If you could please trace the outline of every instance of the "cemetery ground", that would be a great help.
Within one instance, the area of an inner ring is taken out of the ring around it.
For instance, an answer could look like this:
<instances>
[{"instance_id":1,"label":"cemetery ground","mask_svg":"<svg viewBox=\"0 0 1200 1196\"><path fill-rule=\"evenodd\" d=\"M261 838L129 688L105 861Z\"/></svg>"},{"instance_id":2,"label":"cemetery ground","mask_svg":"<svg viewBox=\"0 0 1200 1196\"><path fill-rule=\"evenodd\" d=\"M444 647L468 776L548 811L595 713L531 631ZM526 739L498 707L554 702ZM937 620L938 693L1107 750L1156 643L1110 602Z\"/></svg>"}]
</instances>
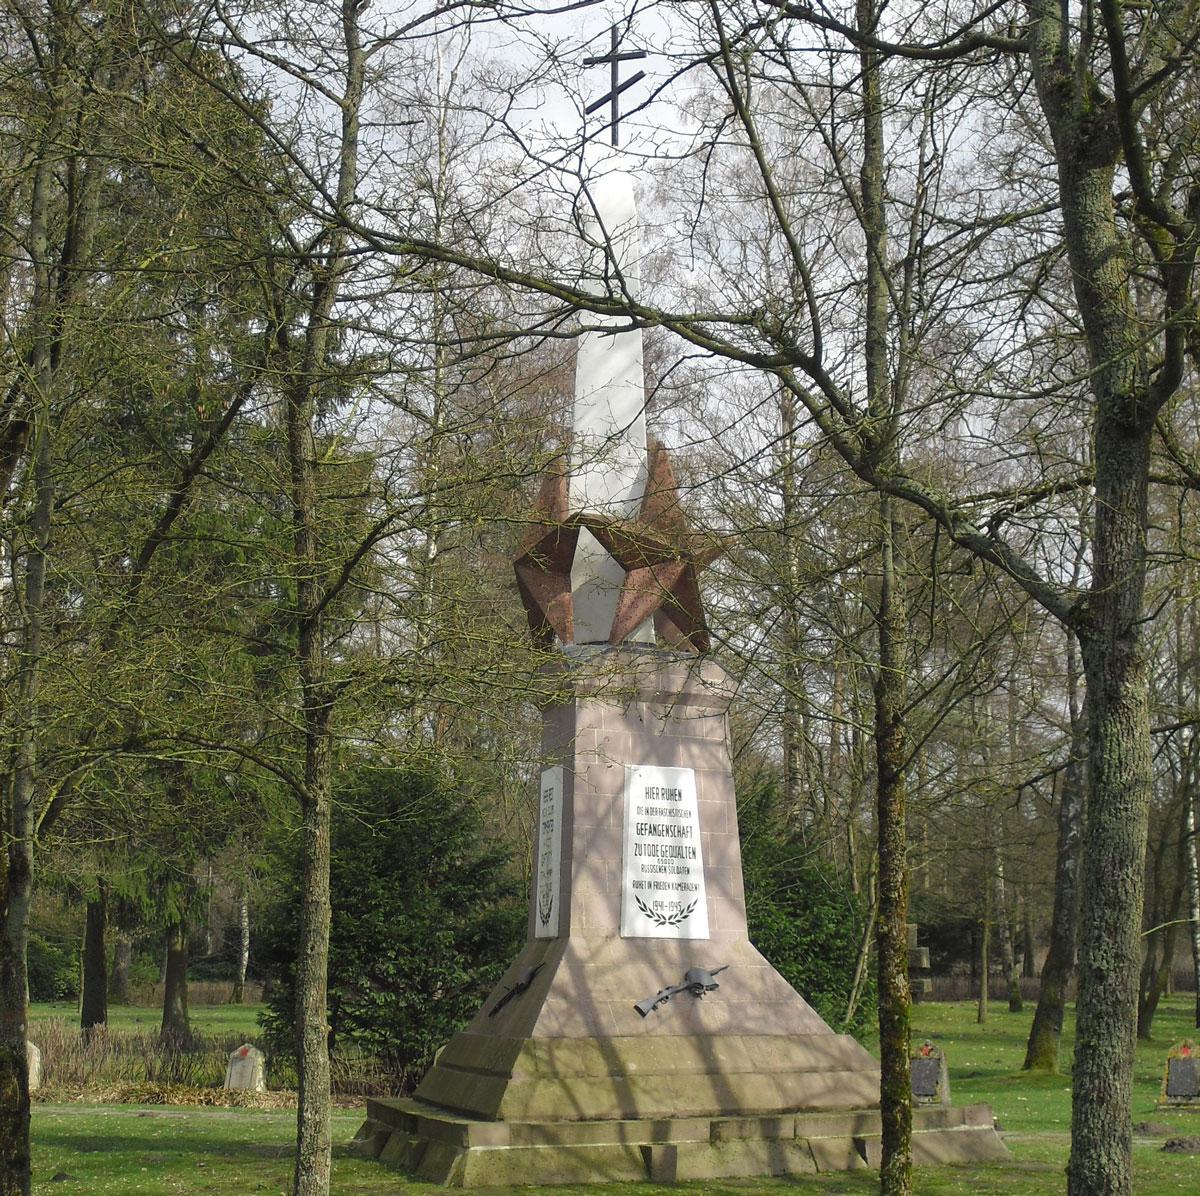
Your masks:
<instances>
[{"instance_id":1,"label":"cemetery ground","mask_svg":"<svg viewBox=\"0 0 1200 1196\"><path fill-rule=\"evenodd\" d=\"M192 1029L197 1034L241 1036L252 1041L260 1034L258 1015L262 1007L255 1004L200 1004L193 1002L191 1010ZM109 1004L108 1009L108 1026L114 1030L157 1030L162 1022L161 1006L146 1006ZM65 1022L78 1025L78 1007L75 1000L50 1002L33 1002L30 1007L31 1025L30 1037L37 1042L37 1027L44 1022Z\"/></svg>"},{"instance_id":2,"label":"cemetery ground","mask_svg":"<svg viewBox=\"0 0 1200 1196\"><path fill-rule=\"evenodd\" d=\"M48 1092L33 1105L34 1191L38 1196L129 1193L138 1196L234 1196L241 1193L285 1193L289 1172L295 1116L291 1110L100 1104ZM1013 1156L1010 1163L951 1168L922 1168L915 1174L917 1196L1039 1196L1062 1191L1070 1121L1069 1075L1033 1076L1019 1072L1033 1007L1012 1015L1002 1002L994 1002L986 1024L978 1026L973 1002L929 1003L914 1007L914 1045L930 1037L948 1053L953 1103L990 1103ZM1155 1040L1139 1044L1135 1080L1135 1178L1139 1196L1192 1193L1200 1189L1200 1153L1167 1153L1161 1148L1170 1137L1200 1137L1200 1111L1156 1110L1167 1048L1183 1037L1195 1037L1190 995L1164 998L1155 1021ZM378 1164L354 1158L349 1142L363 1118L362 1101L342 1099L334 1113L335 1168L332 1191L337 1196L429 1196L440 1188L409 1182ZM796 1193L800 1196L867 1194L878 1191L874 1172L682 1185L696 1193ZM256 1037L255 1006L194 1007L194 1029ZM155 1010L113 1007L113 1028L154 1026ZM74 1007L39 1005L33 1009L34 1034L47 1020L71 1017ZM607 1189L621 1196L646 1196L670 1190L653 1184L619 1184ZM1069 1063L1072 1022L1069 1014L1063 1056ZM598 1191L580 1187L538 1189L545 1193ZM495 1195L510 1189L482 1189Z\"/></svg>"}]
</instances>

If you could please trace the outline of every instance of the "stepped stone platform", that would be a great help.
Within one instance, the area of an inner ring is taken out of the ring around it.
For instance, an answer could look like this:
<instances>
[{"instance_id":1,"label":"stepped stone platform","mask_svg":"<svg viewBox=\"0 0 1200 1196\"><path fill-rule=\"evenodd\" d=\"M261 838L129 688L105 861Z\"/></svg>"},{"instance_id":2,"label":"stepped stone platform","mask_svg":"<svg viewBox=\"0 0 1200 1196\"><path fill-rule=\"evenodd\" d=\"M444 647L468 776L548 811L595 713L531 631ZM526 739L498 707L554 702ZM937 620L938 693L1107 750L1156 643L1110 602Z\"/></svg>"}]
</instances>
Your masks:
<instances>
[{"instance_id":1,"label":"stepped stone platform","mask_svg":"<svg viewBox=\"0 0 1200 1196\"><path fill-rule=\"evenodd\" d=\"M663 1182L840 1171L878 1167L880 1149L879 1110L806 1111L737 1117L685 1116L622 1119L494 1121L465 1117L410 1098L368 1100L368 1118L356 1139L359 1151L427 1182L455 1187L512 1184L546 1184L633 1181ZM1009 1153L992 1127L991 1111L985 1106L914 1109L913 1157L916 1164L948 1164L1006 1159Z\"/></svg>"}]
</instances>

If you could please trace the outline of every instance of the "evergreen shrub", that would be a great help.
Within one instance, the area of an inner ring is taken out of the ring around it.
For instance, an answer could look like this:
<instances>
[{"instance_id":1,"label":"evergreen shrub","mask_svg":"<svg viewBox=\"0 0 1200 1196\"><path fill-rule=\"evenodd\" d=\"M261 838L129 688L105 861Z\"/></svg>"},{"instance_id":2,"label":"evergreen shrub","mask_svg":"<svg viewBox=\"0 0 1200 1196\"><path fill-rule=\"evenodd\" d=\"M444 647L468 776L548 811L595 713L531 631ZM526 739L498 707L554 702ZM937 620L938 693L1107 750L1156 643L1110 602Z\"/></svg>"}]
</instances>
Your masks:
<instances>
[{"instance_id":1,"label":"evergreen shrub","mask_svg":"<svg viewBox=\"0 0 1200 1196\"><path fill-rule=\"evenodd\" d=\"M58 1001L76 999L79 992L80 968L77 943L61 943L31 928L28 944L28 983L30 999L34 1001Z\"/></svg>"},{"instance_id":2,"label":"evergreen shrub","mask_svg":"<svg viewBox=\"0 0 1200 1196\"><path fill-rule=\"evenodd\" d=\"M866 916L862 902L804 840L783 831L775 814L779 800L774 786L761 787L739 807L748 921L751 941L836 1032L843 1028ZM861 1039L875 1033L876 993L874 966L867 971L855 1012L845 1030Z\"/></svg>"},{"instance_id":3,"label":"evergreen shrub","mask_svg":"<svg viewBox=\"0 0 1200 1196\"><path fill-rule=\"evenodd\" d=\"M329 970L330 1046L336 1057L372 1059L371 1075L385 1062L392 1090L403 1091L415 1084L431 1062L434 1052L472 1016L517 952L523 938L525 902L507 850L487 837L476 797L436 770L408 771L359 767L337 793L332 840L331 889L332 919ZM293 849L285 854L267 924L260 930L256 952L258 967L266 973L264 1028L271 1051L294 1057L296 914L299 904L299 862Z\"/></svg>"}]
</instances>

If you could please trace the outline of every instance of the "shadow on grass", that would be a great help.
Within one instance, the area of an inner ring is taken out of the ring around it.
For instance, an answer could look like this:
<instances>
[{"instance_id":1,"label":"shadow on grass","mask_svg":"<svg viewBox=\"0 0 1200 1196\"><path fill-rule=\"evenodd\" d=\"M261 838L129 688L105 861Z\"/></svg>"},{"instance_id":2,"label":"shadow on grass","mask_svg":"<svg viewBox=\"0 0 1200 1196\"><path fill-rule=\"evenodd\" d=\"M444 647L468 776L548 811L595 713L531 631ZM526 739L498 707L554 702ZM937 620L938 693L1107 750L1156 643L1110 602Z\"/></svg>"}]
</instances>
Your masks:
<instances>
[{"instance_id":1,"label":"shadow on grass","mask_svg":"<svg viewBox=\"0 0 1200 1196\"><path fill-rule=\"evenodd\" d=\"M223 1140L207 1135L194 1137L184 1134L167 1137L162 1135L108 1134L99 1139L93 1134L68 1132L54 1134L53 1143L58 1148L84 1154L115 1154L194 1155L204 1158L217 1157L236 1160L244 1158L248 1155L265 1158L285 1157L290 1151L289 1147Z\"/></svg>"}]
</instances>

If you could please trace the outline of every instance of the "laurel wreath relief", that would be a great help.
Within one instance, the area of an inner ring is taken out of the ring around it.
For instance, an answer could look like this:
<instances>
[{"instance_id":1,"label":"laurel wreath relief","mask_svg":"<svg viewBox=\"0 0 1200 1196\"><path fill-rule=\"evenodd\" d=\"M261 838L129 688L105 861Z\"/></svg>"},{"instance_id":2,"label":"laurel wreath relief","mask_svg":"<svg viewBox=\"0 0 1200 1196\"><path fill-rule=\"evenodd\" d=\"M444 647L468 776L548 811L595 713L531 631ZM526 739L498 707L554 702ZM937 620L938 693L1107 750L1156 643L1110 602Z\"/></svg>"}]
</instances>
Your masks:
<instances>
[{"instance_id":1,"label":"laurel wreath relief","mask_svg":"<svg viewBox=\"0 0 1200 1196\"><path fill-rule=\"evenodd\" d=\"M673 926L681 924L693 913L698 903L698 899L693 899L690 904L670 915L665 915L650 908L635 893L634 898L639 909L658 926Z\"/></svg>"}]
</instances>

